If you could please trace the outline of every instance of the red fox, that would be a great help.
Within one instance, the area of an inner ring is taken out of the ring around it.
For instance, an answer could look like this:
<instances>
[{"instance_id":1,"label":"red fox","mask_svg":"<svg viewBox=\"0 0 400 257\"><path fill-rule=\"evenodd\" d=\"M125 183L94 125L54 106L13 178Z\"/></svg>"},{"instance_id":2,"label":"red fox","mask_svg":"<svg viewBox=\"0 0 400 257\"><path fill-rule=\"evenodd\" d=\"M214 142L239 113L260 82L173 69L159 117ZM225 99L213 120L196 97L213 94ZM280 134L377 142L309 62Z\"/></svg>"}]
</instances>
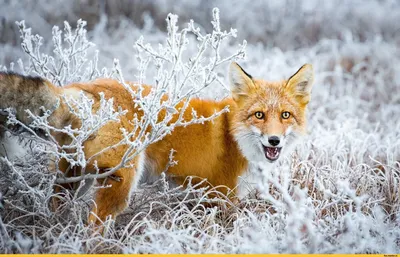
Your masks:
<instances>
[{"instance_id":1,"label":"red fox","mask_svg":"<svg viewBox=\"0 0 400 257\"><path fill-rule=\"evenodd\" d=\"M114 218L126 208L131 190L137 183L144 171L159 175L168 166L170 149L176 150L174 157L178 164L169 168L167 173L173 176L174 182L183 183L187 176L194 176L204 178L214 186L222 185L234 190L238 182L238 177L246 171L251 163L273 163L282 155L289 152L296 139L306 132L306 107L310 100L313 81L313 70L311 64L305 64L287 80L272 82L254 78L243 70L237 63L231 63L229 71L229 78L231 86L231 97L221 101L191 99L189 108L184 114L186 120L192 119L191 109L194 109L200 115L207 117L229 105L230 111L219 116L211 122L190 125L186 127L177 127L170 135L151 145L131 162L132 167L119 169L113 176L120 179L108 179L99 181L110 186L97 190L95 197L95 203L88 222L102 223L109 214ZM96 102L100 100L99 93L103 92L106 99L113 97L115 106L120 106L128 112L117 122L110 122L100 128L94 137L88 139L84 144L85 156L89 157L108 146L116 144L122 139L120 128L132 129L131 121L135 114L140 117L144 114L132 104L131 96L127 89L116 80L108 79L100 79L87 83L76 83L63 87L58 87L43 78L17 75L13 73L0 73L0 109L14 107L18 119L27 125L31 122L25 113L26 108L38 115L41 106L50 109L59 100L61 95L76 96L78 91L82 91ZM59 128L69 125L78 126L80 121L70 113L65 103L62 102L49 118L50 125ZM96 156L97 165L102 170L114 167L119 163L126 149L124 145ZM71 139L66 135L60 133L53 135L60 145L68 143ZM58 168L65 172L68 168L68 163L61 161ZM94 171L93 163L89 163L85 170ZM150 86L144 86L143 94L149 94ZM227 194L227 189L221 188L222 193ZM135 90L133 83L131 88Z\"/></svg>"}]
</instances>

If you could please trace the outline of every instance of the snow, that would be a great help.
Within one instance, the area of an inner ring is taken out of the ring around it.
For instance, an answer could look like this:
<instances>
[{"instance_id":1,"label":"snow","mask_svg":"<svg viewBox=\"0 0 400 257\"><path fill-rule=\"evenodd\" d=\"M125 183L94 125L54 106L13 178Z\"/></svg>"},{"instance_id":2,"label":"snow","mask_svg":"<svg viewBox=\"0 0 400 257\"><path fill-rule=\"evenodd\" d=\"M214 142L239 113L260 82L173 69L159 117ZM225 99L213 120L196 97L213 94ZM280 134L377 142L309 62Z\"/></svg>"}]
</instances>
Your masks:
<instances>
[{"instance_id":1,"label":"snow","mask_svg":"<svg viewBox=\"0 0 400 257\"><path fill-rule=\"evenodd\" d=\"M112 76L157 85L179 100L193 87L202 91L192 95L219 100L229 95L227 73L230 60L236 59L252 77L276 80L287 78L305 63L312 63L315 70L315 79L308 115L308 134L299 144L292 155L277 166L249 176L258 190L236 204L222 197L219 207L207 208L202 203L206 201L204 189L184 188L169 184L164 177L150 185L142 185L132 196L130 207L115 221L110 220L105 223L106 230L101 234L84 225L91 202L90 192L83 197L65 196L65 203L54 213L49 208L56 178L48 169L52 159L42 152L53 148L31 137L6 139L13 144L0 164L0 195L5 199L4 210L0 209L0 251L7 253L323 253L395 253L400 251L399 185L400 181L400 75L400 23L400 4L396 0L316 1L183 1L179 3L168 0L125 2L104 1L98 4L44 0L25 2L0 0L0 35L0 68L41 75L61 85L75 81L84 81L103 76ZM117 118L118 113L104 100L104 113L85 113L91 105L89 100L81 99L82 109L76 110L83 117L88 115L100 126L105 119ZM211 42L199 60L198 66L193 64L208 33ZM86 126L77 137L85 138L94 131ZM184 87L172 90L169 82L171 77ZM192 76L186 76L184 65L194 65ZM159 123L162 134L174 129ZM178 16L170 15L169 30L165 20L170 12ZM16 142L22 148L15 156ZM212 19L221 21L218 26L211 24ZM182 56L177 55L179 46L183 46ZM34 43L40 41L42 45L37 50ZM174 70L174 60L181 60ZM184 28L188 36L180 37ZM196 117L201 122L208 117ZM226 37L219 46L218 39ZM140 144L132 149L142 149ZM212 8L219 7L219 14ZM20 38L19 27L24 36ZM35 34L42 35L41 41Z\"/></svg>"}]
</instances>

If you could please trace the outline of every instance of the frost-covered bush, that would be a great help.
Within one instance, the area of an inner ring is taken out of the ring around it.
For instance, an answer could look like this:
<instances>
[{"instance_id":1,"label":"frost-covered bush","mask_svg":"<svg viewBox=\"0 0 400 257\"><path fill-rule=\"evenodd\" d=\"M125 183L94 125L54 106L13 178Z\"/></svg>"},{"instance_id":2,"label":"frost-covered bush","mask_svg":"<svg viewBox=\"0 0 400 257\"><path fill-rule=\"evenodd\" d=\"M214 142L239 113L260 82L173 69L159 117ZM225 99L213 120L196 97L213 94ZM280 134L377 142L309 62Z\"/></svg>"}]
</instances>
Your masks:
<instances>
[{"instance_id":1,"label":"frost-covered bush","mask_svg":"<svg viewBox=\"0 0 400 257\"><path fill-rule=\"evenodd\" d=\"M265 169L255 175L257 181L250 181L258 192L235 203L223 198L220 207L206 208L202 203L206 195L202 189L176 187L168 184L163 176L152 185L144 185L133 194L130 206L115 222L107 221L102 236L83 224L90 206L90 195L80 197L67 195L63 205L54 213L48 208L55 176L47 171L49 160L41 154L41 142L22 139L26 153L23 158L10 158L1 163L0 190L4 199L4 209L0 211L0 249L5 252L87 253L112 252L137 253L283 253L395 253L400 251L399 185L400 181L400 100L399 96L400 76L396 67L400 67L398 11L398 1L381 1L315 1L245 2L215 2L221 9L221 28L227 28L226 23L238 28L238 38L247 38L246 59L240 63L253 76L272 80L285 78L307 61L315 66L316 79L309 108L308 136L299 145L290 159L284 160L274 169ZM106 1L105 13L99 12L86 33L99 50L97 67L110 67L104 75L144 82L168 88L168 78L182 82L186 76L171 76L171 65L176 57L172 55L165 60L156 55L164 52L156 44L171 38L174 27L166 33L159 23L173 7L182 22L194 17L201 27L212 28L208 22L212 16L211 8L202 1L193 1L170 5L168 1L155 1L147 6L145 1L134 3L121 1L119 6ZM203 75L218 58L212 46L203 55L206 65L194 66L185 86L198 85L193 90L201 89L211 77L215 81L204 89L200 96L219 99L227 96L224 64L209 73L210 77ZM132 8L136 5L144 8L141 30L125 18L131 14L118 14L119 8ZM12 47L12 42L8 41L0 54L1 66L9 68L9 61L15 62L22 52ZM201 43L188 34L182 60L192 67L189 58L201 50ZM57 58L49 29L43 33L42 52L54 58L57 68L62 60ZM40 20L34 14L26 19L36 19L38 25L29 22L37 32L43 25L62 24L51 15L42 15ZM86 61L75 77L60 76L62 83L89 79L84 73L90 66ZM219 48L221 56L229 57L241 49L236 40ZM74 7L76 3L68 2L61 18L74 21L80 16ZM47 0L47 8L31 7L43 13L57 13L58 9ZM88 50L86 60L94 60L95 53ZM29 67L30 59L25 57L23 64ZM185 87L181 96L190 91L191 87ZM116 57L121 60L113 66L112 60ZM6 2L0 12L11 7ZM53 80L49 73L38 73ZM142 36L134 49L130 46ZM170 71L165 77L159 70ZM140 57L134 58L135 51L139 51Z\"/></svg>"}]
</instances>

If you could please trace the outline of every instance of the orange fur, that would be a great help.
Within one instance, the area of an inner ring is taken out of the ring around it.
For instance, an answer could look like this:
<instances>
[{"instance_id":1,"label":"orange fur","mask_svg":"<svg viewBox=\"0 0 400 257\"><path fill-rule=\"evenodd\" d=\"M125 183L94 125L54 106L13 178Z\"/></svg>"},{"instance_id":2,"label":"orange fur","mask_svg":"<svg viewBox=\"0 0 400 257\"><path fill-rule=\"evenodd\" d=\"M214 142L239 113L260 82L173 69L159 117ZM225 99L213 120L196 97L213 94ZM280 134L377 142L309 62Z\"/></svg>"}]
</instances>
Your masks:
<instances>
[{"instance_id":1,"label":"orange fur","mask_svg":"<svg viewBox=\"0 0 400 257\"><path fill-rule=\"evenodd\" d=\"M178 164L168 169L168 173L177 183L183 183L187 176L195 176L201 178L205 178L214 186L222 185L231 189L236 188L238 177L248 169L250 163L259 161L265 154L263 148L265 135L284 135L289 130L301 134L305 132L305 109L309 100L312 81L312 69L310 65L305 65L294 75L290 79L277 82L269 82L262 80L256 80L242 70L237 64L233 63L230 69L230 78L232 86L232 98L220 101L192 99L188 108L184 115L184 119L189 121L192 117L191 110L195 109L198 115L207 117L229 105L230 112L222 114L211 122L190 125L186 127L178 127L170 134L160 141L154 143L145 150L144 157L146 163L150 164L153 173L160 174L167 166L171 148L176 151L174 157ZM95 136L87 140L84 144L84 151L88 158L108 146L116 144L122 139L120 128L129 130L133 128L130 122L136 113L140 118L143 114L140 110L134 108L130 95L124 87L115 80L107 79L99 79L89 83L75 83L60 89L46 82L47 86L54 91L55 97L61 94L74 95L82 90L95 101L95 108L99 107L99 93L103 92L106 99L113 97L115 106L119 106L128 111L118 122L111 122L99 129ZM114 174L120 181L107 178L99 182L112 186L98 190L92 214L89 218L89 222L99 222L96 216L101 220L105 220L108 215L117 216L127 205L131 188L138 178L136 169L139 165L139 156L131 162L135 167L120 169ZM126 150L127 146L120 146L103 153L95 158L100 169L112 168L118 164ZM68 113L65 104L61 104L50 119L52 124L61 127L70 124L76 127L80 123ZM68 143L69 138L64 134L55 135L60 144ZM288 119L282 119L280 114L284 111L288 111L293 115ZM264 112L264 119L259 119L255 117L254 112ZM60 162L60 169L66 171L68 167L67 162ZM89 163L86 170L93 171L93 163ZM149 94L150 86L145 86L144 94ZM221 187L222 193L228 194L226 187ZM254 156L245 150L254 151ZM247 145L247 139L252 142L252 144ZM260 151L260 157L256 151ZM165 114L161 113L160 118Z\"/></svg>"}]
</instances>

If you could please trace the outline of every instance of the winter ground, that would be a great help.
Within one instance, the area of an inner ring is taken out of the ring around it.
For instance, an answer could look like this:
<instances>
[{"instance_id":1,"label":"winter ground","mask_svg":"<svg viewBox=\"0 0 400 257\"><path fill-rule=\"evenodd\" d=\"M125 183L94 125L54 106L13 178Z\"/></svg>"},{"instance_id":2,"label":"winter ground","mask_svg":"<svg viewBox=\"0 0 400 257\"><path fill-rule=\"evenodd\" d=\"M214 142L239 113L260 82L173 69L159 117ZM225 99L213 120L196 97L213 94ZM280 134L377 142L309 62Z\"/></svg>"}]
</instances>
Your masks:
<instances>
[{"instance_id":1,"label":"winter ground","mask_svg":"<svg viewBox=\"0 0 400 257\"><path fill-rule=\"evenodd\" d=\"M11 162L1 161L0 191L4 198L4 208L0 212L0 251L8 253L87 253L110 252L141 253L282 253L400 253L400 177L400 50L400 2L392 0L348 1L195 1L179 2L166 0L148 1L105 1L92 5L93 1L14 1L0 0L0 67L19 69L17 62L20 57L26 63L30 60L20 47L21 40L15 21L25 20L26 26L43 37L42 52L52 54L52 27L56 25L62 28L64 19L74 26L79 17L88 21L88 37L99 51L98 67L112 68L114 58L119 59L125 79L136 79L138 62L132 46L142 34L145 42L157 47L166 37L164 20L169 12L176 13L182 26L192 18L203 30L211 31L212 7L219 7L222 29L238 28L238 36L220 50L224 54L234 53L243 40L247 39L246 58L238 62L255 77L274 80L288 77L304 63L313 63L316 78L309 110L308 136L300 143L292 157L258 179L261 195L234 204L226 201L224 207L208 209L201 205L202 193L196 190L194 198L185 198L186 194L195 191L189 188L181 192L160 182L158 191L154 190L155 186L145 186L133 196L130 208L114 222L107 222L105 234L93 234L91 229L83 226L90 200L70 199L55 214L48 209L53 176L46 172L45 157L29 149L35 149L31 144L23 144L24 153L14 158L11 150L6 151ZM203 92L203 97L220 98L230 93L221 85L215 82ZM154 67L149 65L145 81L151 84L154 80ZM220 69L221 79L226 83L227 64ZM195 52L197 44L189 44L187 52Z\"/></svg>"}]
</instances>

